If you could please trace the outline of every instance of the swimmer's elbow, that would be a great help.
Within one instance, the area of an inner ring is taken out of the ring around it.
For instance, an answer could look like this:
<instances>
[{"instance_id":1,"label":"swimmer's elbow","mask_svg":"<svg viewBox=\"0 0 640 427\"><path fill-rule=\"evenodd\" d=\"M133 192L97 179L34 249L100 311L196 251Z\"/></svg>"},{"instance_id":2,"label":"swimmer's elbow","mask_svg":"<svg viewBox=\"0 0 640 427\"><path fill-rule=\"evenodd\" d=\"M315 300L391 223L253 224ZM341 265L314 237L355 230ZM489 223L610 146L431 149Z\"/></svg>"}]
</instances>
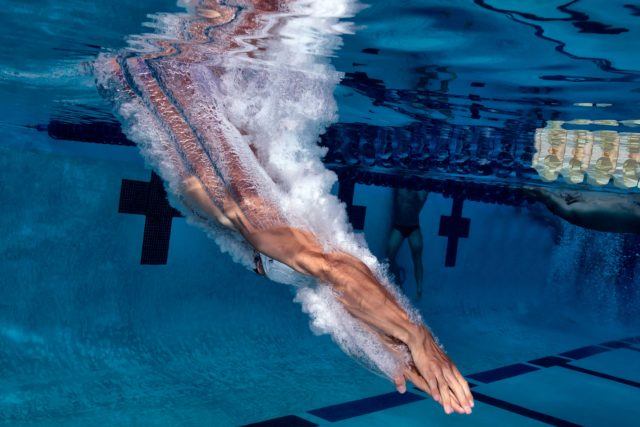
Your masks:
<instances>
[{"instance_id":1,"label":"swimmer's elbow","mask_svg":"<svg viewBox=\"0 0 640 427\"><path fill-rule=\"evenodd\" d=\"M346 291L353 283L353 277L357 276L360 272L359 266L348 256L339 252L334 252L326 253L315 251L311 251L304 255L304 267L307 273L324 283L329 283L336 291Z\"/></svg>"},{"instance_id":2,"label":"swimmer's elbow","mask_svg":"<svg viewBox=\"0 0 640 427\"><path fill-rule=\"evenodd\" d=\"M316 250L309 250L306 249L299 251L295 257L295 263L299 270L322 281L326 281L330 270L330 262L326 254Z\"/></svg>"}]
</instances>

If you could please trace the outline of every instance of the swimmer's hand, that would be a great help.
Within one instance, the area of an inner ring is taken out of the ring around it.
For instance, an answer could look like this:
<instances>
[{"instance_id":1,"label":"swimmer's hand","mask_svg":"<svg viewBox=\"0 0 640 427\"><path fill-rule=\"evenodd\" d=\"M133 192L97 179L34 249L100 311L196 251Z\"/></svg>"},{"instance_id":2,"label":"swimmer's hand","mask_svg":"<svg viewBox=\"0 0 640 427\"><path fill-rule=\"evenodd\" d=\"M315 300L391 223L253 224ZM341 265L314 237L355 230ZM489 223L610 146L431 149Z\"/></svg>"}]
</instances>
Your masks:
<instances>
[{"instance_id":1,"label":"swimmer's hand","mask_svg":"<svg viewBox=\"0 0 640 427\"><path fill-rule=\"evenodd\" d=\"M429 394L442 405L446 413L470 413L473 405L473 399L466 381L436 342L425 326L414 323L405 309L398 302L392 293L381 284L371 270L361 261L352 255L342 252L298 251L297 262L299 271L306 272L331 286L338 300L347 311L369 329L375 331L388 348L405 346L410 356L410 360L400 378L395 381L399 391L405 390L407 379Z\"/></svg>"},{"instance_id":2,"label":"swimmer's hand","mask_svg":"<svg viewBox=\"0 0 640 427\"><path fill-rule=\"evenodd\" d=\"M573 192L567 192L561 193L561 195L565 200L568 205L574 204L575 203L584 202L584 199L581 193L575 191Z\"/></svg>"},{"instance_id":3,"label":"swimmer's hand","mask_svg":"<svg viewBox=\"0 0 640 427\"><path fill-rule=\"evenodd\" d=\"M412 362L405 372L405 378L411 381L416 386L429 394L442 405L447 414L454 412L470 414L474 402L467 382L453 363L436 342L430 332L421 325L416 336L411 338L407 344L412 358Z\"/></svg>"},{"instance_id":4,"label":"swimmer's hand","mask_svg":"<svg viewBox=\"0 0 640 427\"><path fill-rule=\"evenodd\" d=\"M462 414L470 414L475 404L467 382L453 363L438 345L426 328L422 327L420 335L411 345L403 345L392 338L384 336L380 336L382 342L393 352L400 352L400 347L406 347L411 359L402 374L393 379L395 385L398 392L405 393L407 388L406 381L410 381L418 388L430 395L436 401L442 405L445 413L450 414L454 412Z\"/></svg>"}]
</instances>

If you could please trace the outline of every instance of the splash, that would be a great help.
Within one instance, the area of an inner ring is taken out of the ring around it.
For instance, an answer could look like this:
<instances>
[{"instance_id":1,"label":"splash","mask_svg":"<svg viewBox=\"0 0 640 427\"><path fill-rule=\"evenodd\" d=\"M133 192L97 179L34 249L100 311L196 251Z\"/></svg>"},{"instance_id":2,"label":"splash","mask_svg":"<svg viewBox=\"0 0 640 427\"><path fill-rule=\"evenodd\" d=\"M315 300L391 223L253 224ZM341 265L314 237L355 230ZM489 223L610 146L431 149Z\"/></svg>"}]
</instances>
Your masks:
<instances>
[{"instance_id":1,"label":"splash","mask_svg":"<svg viewBox=\"0 0 640 427\"><path fill-rule=\"evenodd\" d=\"M184 13L154 15L148 25L154 33L131 36L127 51L112 55L101 55L95 65L97 82L103 93L114 102L126 134L137 143L148 164L164 179L172 204L182 211L189 222L202 228L235 260L252 269L252 250L238 235L192 213L180 200L180 182L194 164L188 161L196 154L188 147L196 147L210 159L216 170L203 172L209 180L222 179L227 187L242 186L238 191L255 194L277 206L287 223L313 232L328 250L340 250L358 257L396 297L416 323L421 318L390 282L384 266L371 254L363 240L357 238L348 222L344 206L330 191L338 177L322 165L323 150L317 144L319 136L338 116L333 92L342 75L331 65L329 58L341 44L341 35L351 31L351 25L341 20L355 14L360 6L351 0L271 2L261 1L230 3L191 0L178 3L186 9ZM345 352L389 377L398 372L404 357L392 354L338 303L330 287L313 285L296 288L296 300L310 316L314 333L328 333ZM228 159L233 157L251 179L242 183L232 182ZM270 219L266 218L261 226L268 227ZM220 156L222 149L231 155Z\"/></svg>"}]
</instances>

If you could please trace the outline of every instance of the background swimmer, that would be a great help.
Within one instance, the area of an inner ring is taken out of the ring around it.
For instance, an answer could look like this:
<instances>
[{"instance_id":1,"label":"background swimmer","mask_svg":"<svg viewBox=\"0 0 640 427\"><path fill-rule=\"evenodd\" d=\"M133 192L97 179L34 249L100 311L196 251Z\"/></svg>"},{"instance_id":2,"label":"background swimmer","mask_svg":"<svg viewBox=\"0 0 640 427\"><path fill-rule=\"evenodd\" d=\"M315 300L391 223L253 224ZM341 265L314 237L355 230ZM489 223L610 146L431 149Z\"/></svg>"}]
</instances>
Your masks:
<instances>
[{"instance_id":1,"label":"background swimmer","mask_svg":"<svg viewBox=\"0 0 640 427\"><path fill-rule=\"evenodd\" d=\"M417 287L416 293L418 298L422 296L423 274L423 265L422 261L423 245L423 236L420 228L419 215L427 199L428 193L425 191L418 191L400 188L394 190L393 215L393 222L387 246L387 255L389 259L391 267L391 271L395 274L401 285L404 278L399 267L396 263L396 257L399 249L403 241L407 239L411 252L412 260L414 268L414 276Z\"/></svg>"},{"instance_id":2,"label":"background swimmer","mask_svg":"<svg viewBox=\"0 0 640 427\"><path fill-rule=\"evenodd\" d=\"M532 196L537 200L545 204L552 213L577 226L600 231L622 233L640 233L640 195L627 195L607 194L600 192L571 192L537 188L526 188L526 193Z\"/></svg>"}]
</instances>

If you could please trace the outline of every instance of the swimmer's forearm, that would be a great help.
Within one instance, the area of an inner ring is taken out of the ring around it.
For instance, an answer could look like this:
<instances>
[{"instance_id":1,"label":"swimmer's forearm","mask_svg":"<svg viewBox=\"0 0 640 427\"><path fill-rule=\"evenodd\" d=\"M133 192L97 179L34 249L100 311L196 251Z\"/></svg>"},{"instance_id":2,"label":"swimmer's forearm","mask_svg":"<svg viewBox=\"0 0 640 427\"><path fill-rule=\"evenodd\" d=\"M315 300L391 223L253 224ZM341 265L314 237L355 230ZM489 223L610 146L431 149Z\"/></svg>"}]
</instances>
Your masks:
<instances>
[{"instance_id":1,"label":"swimmer's forearm","mask_svg":"<svg viewBox=\"0 0 640 427\"><path fill-rule=\"evenodd\" d=\"M377 281L366 265L352 256L340 253L335 254L325 254L326 266L323 270L321 279L325 282L330 284L338 294L338 298L348 312L369 326L388 336L400 341L408 345L423 339L427 330L421 325L417 325L411 321L408 314L400 305L392 294Z\"/></svg>"},{"instance_id":2,"label":"swimmer's forearm","mask_svg":"<svg viewBox=\"0 0 640 427\"><path fill-rule=\"evenodd\" d=\"M554 214L568 220L572 219L573 213L573 209L567 204L566 200L557 194L551 191L544 189L539 189L536 193L540 201Z\"/></svg>"},{"instance_id":3,"label":"swimmer's forearm","mask_svg":"<svg viewBox=\"0 0 640 427\"><path fill-rule=\"evenodd\" d=\"M380 283L368 267L356 257L343 252L335 252L325 253L314 236L301 230L289 227L277 227L253 233L243 233L245 237L257 250L288 265L298 272L315 277L321 282L329 284L336 292L339 300L350 314L385 335L408 345L424 339L426 330L424 326L413 323L404 309L396 300L393 294ZM242 233L244 228L237 227Z\"/></svg>"},{"instance_id":4,"label":"swimmer's forearm","mask_svg":"<svg viewBox=\"0 0 640 427\"><path fill-rule=\"evenodd\" d=\"M348 312L379 334L383 343L391 342L391 348L396 347L394 341L399 341L406 345L409 351L410 360L402 364L401 374L396 374L393 379L399 391L406 390L405 379L412 381L415 385L433 396L435 400L442 404L447 414L454 412L470 414L473 400L467 383L424 325L413 323L408 314L385 287L380 283L366 266L355 257L343 253L323 254L323 279L337 291L339 300Z\"/></svg>"}]
</instances>

